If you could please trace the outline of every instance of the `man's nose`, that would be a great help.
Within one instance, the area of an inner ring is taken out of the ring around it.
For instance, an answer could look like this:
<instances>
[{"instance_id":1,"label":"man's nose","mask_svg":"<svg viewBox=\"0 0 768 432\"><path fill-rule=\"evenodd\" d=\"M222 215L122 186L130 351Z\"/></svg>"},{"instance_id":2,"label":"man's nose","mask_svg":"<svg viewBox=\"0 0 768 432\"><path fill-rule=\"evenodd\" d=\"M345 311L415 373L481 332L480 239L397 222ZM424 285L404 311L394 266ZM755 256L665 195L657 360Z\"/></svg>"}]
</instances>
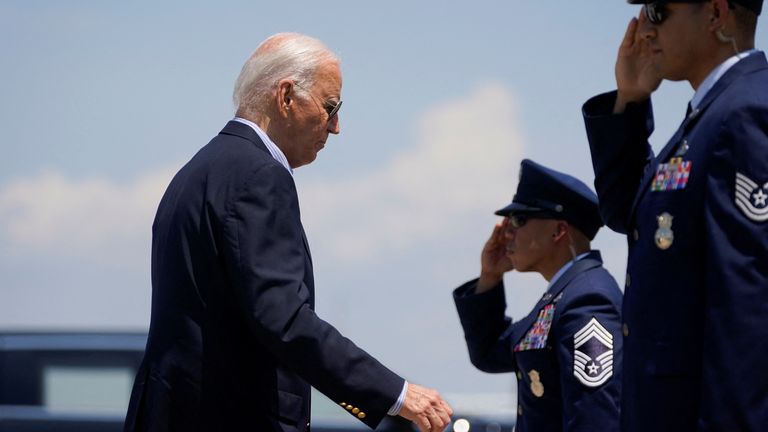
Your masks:
<instances>
[{"instance_id":1,"label":"man's nose","mask_svg":"<svg viewBox=\"0 0 768 432\"><path fill-rule=\"evenodd\" d=\"M639 15L638 19L638 23L637 34L639 39L647 40L655 37L657 29L655 24L652 23L648 20L645 9L645 6L643 6Z\"/></svg>"},{"instance_id":2,"label":"man's nose","mask_svg":"<svg viewBox=\"0 0 768 432\"><path fill-rule=\"evenodd\" d=\"M328 132L332 134L339 134L340 132L340 127L339 114L337 113L328 121L327 128Z\"/></svg>"}]
</instances>

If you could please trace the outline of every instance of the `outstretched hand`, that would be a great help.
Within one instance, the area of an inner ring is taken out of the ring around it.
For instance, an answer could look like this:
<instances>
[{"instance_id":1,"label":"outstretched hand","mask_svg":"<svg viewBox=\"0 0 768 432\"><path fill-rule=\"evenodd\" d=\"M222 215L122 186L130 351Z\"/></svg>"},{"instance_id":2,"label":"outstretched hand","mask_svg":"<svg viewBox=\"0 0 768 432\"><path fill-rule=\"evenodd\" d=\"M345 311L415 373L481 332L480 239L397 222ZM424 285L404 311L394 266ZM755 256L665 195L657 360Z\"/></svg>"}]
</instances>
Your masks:
<instances>
[{"instance_id":1,"label":"outstretched hand","mask_svg":"<svg viewBox=\"0 0 768 432\"><path fill-rule=\"evenodd\" d=\"M504 217L504 220L495 226L490 237L486 242L481 253L481 271L480 278L477 285L476 292L480 293L488 290L494 287L502 280L504 273L513 269L514 267L511 261L507 256L505 232L509 223L509 219Z\"/></svg>"},{"instance_id":2,"label":"outstretched hand","mask_svg":"<svg viewBox=\"0 0 768 432\"><path fill-rule=\"evenodd\" d=\"M659 86L662 80L658 66L654 60L654 52L649 40L643 37L639 28L649 25L643 10L637 18L633 18L628 25L624 38L619 49L615 69L618 96L614 108L614 113L620 113L624 111L627 103L646 100Z\"/></svg>"},{"instance_id":3,"label":"outstretched hand","mask_svg":"<svg viewBox=\"0 0 768 432\"><path fill-rule=\"evenodd\" d=\"M436 390L431 389L413 384L409 382L404 402L399 415L411 421L416 424L421 432L442 432L451 421L450 417L453 413L452 409L442 398Z\"/></svg>"}]
</instances>

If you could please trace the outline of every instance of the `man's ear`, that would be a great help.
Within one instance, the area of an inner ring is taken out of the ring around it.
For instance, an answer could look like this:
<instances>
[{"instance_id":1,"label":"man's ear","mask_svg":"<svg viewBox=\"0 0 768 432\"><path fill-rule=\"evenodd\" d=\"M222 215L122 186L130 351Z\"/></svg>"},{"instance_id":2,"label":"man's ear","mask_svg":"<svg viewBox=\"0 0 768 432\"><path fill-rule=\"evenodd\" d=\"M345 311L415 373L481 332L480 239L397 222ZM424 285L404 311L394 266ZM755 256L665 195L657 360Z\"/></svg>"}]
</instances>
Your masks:
<instances>
[{"instance_id":1,"label":"man's ear","mask_svg":"<svg viewBox=\"0 0 768 432\"><path fill-rule=\"evenodd\" d=\"M557 221L555 231L552 235L556 242L563 238L567 237L570 227L568 223L564 221Z\"/></svg>"},{"instance_id":2,"label":"man's ear","mask_svg":"<svg viewBox=\"0 0 768 432\"><path fill-rule=\"evenodd\" d=\"M277 87L277 91L275 97L275 101L278 113L283 117L287 117L293 105L293 82L288 79L283 79L278 82Z\"/></svg>"},{"instance_id":3,"label":"man's ear","mask_svg":"<svg viewBox=\"0 0 768 432\"><path fill-rule=\"evenodd\" d=\"M707 4L710 13L708 29L713 32L722 31L726 24L730 13L730 11L727 0L711 0L711 2Z\"/></svg>"}]
</instances>

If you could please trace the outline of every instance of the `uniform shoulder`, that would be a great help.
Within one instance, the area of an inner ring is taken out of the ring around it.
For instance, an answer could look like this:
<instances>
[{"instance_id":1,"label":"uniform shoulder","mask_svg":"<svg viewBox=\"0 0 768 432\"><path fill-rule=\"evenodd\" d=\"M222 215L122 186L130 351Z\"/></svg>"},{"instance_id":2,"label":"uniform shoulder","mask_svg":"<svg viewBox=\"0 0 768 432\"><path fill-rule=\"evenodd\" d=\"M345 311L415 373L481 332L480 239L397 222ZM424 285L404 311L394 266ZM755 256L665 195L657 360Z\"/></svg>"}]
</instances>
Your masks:
<instances>
[{"instance_id":1,"label":"uniform shoulder","mask_svg":"<svg viewBox=\"0 0 768 432\"><path fill-rule=\"evenodd\" d=\"M764 110L768 109L768 93L761 91L755 91L755 89L768 87L768 66L756 68L742 74L736 79L731 80L727 85L723 92L717 99L717 104L724 108L725 113L747 109L748 110Z\"/></svg>"},{"instance_id":2,"label":"uniform shoulder","mask_svg":"<svg viewBox=\"0 0 768 432\"><path fill-rule=\"evenodd\" d=\"M564 289L561 302L567 304L596 303L612 303L617 305L621 305L622 293L616 281L610 273L603 266L598 266L577 274Z\"/></svg>"}]
</instances>

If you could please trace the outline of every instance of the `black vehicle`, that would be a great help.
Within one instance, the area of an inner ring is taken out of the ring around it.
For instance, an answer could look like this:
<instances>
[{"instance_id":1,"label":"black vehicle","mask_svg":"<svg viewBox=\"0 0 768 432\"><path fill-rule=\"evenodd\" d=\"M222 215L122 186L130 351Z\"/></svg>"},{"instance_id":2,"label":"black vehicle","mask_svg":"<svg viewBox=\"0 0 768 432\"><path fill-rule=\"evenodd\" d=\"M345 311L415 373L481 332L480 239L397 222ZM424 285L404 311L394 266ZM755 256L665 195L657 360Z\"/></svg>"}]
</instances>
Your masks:
<instances>
[{"instance_id":1,"label":"black vehicle","mask_svg":"<svg viewBox=\"0 0 768 432\"><path fill-rule=\"evenodd\" d=\"M0 332L0 432L30 432L34 431L81 432L108 432L121 430L134 377L140 363L146 342L146 333L84 333L42 332Z\"/></svg>"},{"instance_id":2,"label":"black vehicle","mask_svg":"<svg viewBox=\"0 0 768 432\"><path fill-rule=\"evenodd\" d=\"M146 333L129 332L0 332L0 432L121 432L134 378L141 362L147 339ZM312 432L337 432L368 431L370 430L320 393L313 390ZM503 432L512 431L512 423L491 421L487 418L470 416L450 426L448 431L466 432L471 422L471 431ZM399 417L387 417L377 430L381 432L409 432L418 430L409 422ZM460 419L462 415L456 414L454 419Z\"/></svg>"},{"instance_id":3,"label":"black vehicle","mask_svg":"<svg viewBox=\"0 0 768 432\"><path fill-rule=\"evenodd\" d=\"M141 362L147 339L146 333L123 332L0 332L0 432L121 432L134 378ZM321 394L314 391L314 401L317 414L311 430L319 432L345 432L369 430ZM383 431L411 431L410 426L395 419L388 419L379 429Z\"/></svg>"}]
</instances>

